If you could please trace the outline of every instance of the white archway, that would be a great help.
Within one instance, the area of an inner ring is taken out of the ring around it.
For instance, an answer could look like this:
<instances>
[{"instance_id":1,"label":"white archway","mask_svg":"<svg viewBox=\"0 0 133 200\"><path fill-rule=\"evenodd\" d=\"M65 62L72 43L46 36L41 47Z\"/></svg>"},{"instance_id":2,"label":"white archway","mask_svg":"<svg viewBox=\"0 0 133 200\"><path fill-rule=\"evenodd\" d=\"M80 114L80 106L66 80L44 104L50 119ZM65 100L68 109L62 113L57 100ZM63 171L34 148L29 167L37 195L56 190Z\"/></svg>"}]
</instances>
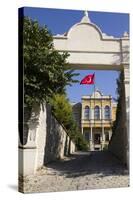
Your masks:
<instances>
[{"instance_id":1,"label":"white archway","mask_svg":"<svg viewBox=\"0 0 133 200\"><path fill-rule=\"evenodd\" d=\"M98 26L92 23L87 15L85 15L80 22L71 27L68 31L68 32L62 35L58 35L54 36L54 48L60 52L67 52L71 55L68 58L68 60L69 66L78 69L92 69L109 70L118 70L122 69L123 65L129 65L129 37L127 33L125 32L122 38L114 38L113 36L109 36L102 32Z\"/></svg>"},{"instance_id":2,"label":"white archway","mask_svg":"<svg viewBox=\"0 0 133 200\"><path fill-rule=\"evenodd\" d=\"M123 89L124 87L124 99L125 103L126 111L124 109L125 115L125 125L126 133L123 134L124 140L126 141L124 149L124 158L127 165L129 164L128 159L128 152L129 146L128 148L129 140L128 142L129 136L128 138L129 132L129 36L126 31L121 38L116 38L112 36L108 36L107 34L103 33L97 25L92 23L86 11L83 17L80 22L71 27L68 31L62 35L58 35L54 36L54 45L55 49L59 51L60 53L64 52L68 52L70 56L68 58L69 67L75 69L82 69L105 70L123 70L124 74L123 80L124 84Z\"/></svg>"}]
</instances>

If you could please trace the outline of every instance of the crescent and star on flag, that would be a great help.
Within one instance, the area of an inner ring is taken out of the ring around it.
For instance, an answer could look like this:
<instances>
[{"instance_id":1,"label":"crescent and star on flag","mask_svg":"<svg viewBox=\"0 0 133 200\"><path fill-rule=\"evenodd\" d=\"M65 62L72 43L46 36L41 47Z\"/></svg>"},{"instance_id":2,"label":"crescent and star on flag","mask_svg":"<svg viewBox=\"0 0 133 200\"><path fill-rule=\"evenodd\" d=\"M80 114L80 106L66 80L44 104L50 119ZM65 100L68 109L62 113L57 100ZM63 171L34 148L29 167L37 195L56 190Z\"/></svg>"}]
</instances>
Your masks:
<instances>
[{"instance_id":1,"label":"crescent and star on flag","mask_svg":"<svg viewBox=\"0 0 133 200\"><path fill-rule=\"evenodd\" d=\"M95 74L90 74L86 76L81 80L80 84L94 84L94 82Z\"/></svg>"}]
</instances>

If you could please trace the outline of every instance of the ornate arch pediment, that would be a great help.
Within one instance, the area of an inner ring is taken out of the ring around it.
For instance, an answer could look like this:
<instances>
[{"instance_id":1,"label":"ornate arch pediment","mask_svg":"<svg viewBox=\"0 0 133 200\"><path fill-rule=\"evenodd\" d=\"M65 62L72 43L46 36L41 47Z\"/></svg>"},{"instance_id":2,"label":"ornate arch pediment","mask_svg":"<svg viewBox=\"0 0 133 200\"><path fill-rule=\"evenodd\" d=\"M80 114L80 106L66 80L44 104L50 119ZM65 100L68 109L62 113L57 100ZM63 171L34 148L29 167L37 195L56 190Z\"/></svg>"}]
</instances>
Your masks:
<instances>
[{"instance_id":1,"label":"ornate arch pediment","mask_svg":"<svg viewBox=\"0 0 133 200\"><path fill-rule=\"evenodd\" d=\"M120 69L123 62L128 63L128 59L129 49L127 52L124 48L129 46L129 38L127 34L125 37L125 35L121 38L114 38L113 36L109 36L102 32L99 27L91 22L88 16L89 15L85 15L80 22L71 27L66 33L62 35L58 35L54 36L54 45L55 49L61 52L67 51L69 54L68 62L70 66L74 66L76 65L79 69L88 68L88 64L90 69L93 69L93 66L98 69L105 69L104 65L105 66L108 66L107 70L108 69ZM118 67L116 68L116 64Z\"/></svg>"}]
</instances>

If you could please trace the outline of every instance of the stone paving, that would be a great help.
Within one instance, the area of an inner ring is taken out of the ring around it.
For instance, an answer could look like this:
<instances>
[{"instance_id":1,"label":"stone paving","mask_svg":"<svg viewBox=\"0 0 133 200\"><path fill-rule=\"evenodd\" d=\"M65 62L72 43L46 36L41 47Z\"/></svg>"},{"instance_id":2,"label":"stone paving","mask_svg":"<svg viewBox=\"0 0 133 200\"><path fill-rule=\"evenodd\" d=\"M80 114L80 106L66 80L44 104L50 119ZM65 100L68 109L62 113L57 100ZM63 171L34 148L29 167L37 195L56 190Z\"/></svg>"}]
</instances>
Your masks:
<instances>
[{"instance_id":1,"label":"stone paving","mask_svg":"<svg viewBox=\"0 0 133 200\"><path fill-rule=\"evenodd\" d=\"M63 160L54 162L49 164L38 171L36 175L28 176L24 178L24 182L23 184L24 188L24 192L28 193L35 192L46 192L67 191L95 189L107 188L128 187L129 185L129 179L128 172L125 167L121 165L120 161L114 157L108 152L78 152Z\"/></svg>"}]
</instances>

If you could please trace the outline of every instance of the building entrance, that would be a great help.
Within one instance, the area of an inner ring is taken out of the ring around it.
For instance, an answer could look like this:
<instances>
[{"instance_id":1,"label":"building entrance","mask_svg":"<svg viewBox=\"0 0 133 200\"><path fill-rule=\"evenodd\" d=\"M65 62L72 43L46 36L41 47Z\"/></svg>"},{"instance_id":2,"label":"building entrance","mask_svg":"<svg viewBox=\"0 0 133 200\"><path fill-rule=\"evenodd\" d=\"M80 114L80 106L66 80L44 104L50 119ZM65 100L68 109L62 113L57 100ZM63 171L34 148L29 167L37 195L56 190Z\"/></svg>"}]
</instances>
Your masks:
<instances>
[{"instance_id":1,"label":"building entrance","mask_svg":"<svg viewBox=\"0 0 133 200\"><path fill-rule=\"evenodd\" d=\"M98 145L96 144L100 145L100 133L95 133L94 136L94 144L95 144Z\"/></svg>"}]
</instances>

